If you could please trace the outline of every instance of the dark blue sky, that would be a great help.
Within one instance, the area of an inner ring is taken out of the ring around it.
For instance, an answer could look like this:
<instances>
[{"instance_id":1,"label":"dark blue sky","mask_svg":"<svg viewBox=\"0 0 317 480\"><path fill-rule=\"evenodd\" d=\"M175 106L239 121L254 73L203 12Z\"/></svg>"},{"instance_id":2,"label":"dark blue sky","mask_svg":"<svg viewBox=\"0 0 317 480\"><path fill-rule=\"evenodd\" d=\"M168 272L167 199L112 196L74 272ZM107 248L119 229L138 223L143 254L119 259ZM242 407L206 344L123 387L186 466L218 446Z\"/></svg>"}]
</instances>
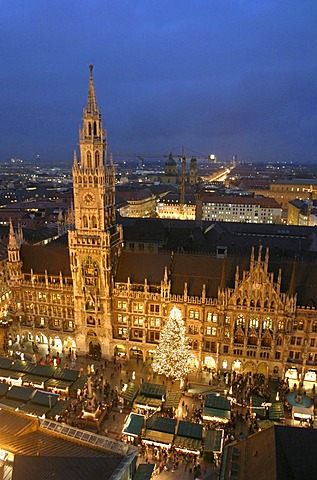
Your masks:
<instances>
[{"instance_id":1,"label":"dark blue sky","mask_svg":"<svg viewBox=\"0 0 317 480\"><path fill-rule=\"evenodd\" d=\"M288 161L311 162L317 160L317 2L312 0L29 0L0 1L1 102L0 115L0 161L14 156L33 161L39 154L41 161L71 161L78 142L78 128L81 124L82 109L86 102L90 63L94 63L94 75L97 98L108 133L108 144L113 152L162 153L178 153L183 145L191 152L214 153L223 161L236 154L241 161Z\"/></svg>"}]
</instances>

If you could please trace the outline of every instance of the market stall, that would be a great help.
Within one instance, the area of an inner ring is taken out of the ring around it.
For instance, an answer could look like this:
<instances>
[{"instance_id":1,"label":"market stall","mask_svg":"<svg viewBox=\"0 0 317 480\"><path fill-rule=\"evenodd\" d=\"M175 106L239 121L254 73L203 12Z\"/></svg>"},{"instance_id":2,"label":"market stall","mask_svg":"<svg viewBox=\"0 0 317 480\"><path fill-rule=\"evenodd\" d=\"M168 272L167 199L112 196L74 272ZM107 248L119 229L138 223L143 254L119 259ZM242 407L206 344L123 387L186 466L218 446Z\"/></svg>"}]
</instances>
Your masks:
<instances>
[{"instance_id":1,"label":"market stall","mask_svg":"<svg viewBox=\"0 0 317 480\"><path fill-rule=\"evenodd\" d=\"M173 444L174 448L178 451L183 453L187 453L195 455L199 455L201 452L202 445L203 425L195 423L183 421L179 421L175 438Z\"/></svg>"},{"instance_id":2,"label":"market stall","mask_svg":"<svg viewBox=\"0 0 317 480\"><path fill-rule=\"evenodd\" d=\"M146 429L142 437L142 443L151 445L158 446L168 449L172 446L175 433L177 421L174 419L166 417L161 417L157 415L152 415L146 422Z\"/></svg>"},{"instance_id":3,"label":"market stall","mask_svg":"<svg viewBox=\"0 0 317 480\"><path fill-rule=\"evenodd\" d=\"M131 407L132 407L134 401L137 395L139 388L137 384L133 382L129 382L129 383L124 385L120 394L120 396L123 400L124 404L124 406Z\"/></svg>"},{"instance_id":4,"label":"market stall","mask_svg":"<svg viewBox=\"0 0 317 480\"><path fill-rule=\"evenodd\" d=\"M144 415L134 413L130 413L123 427L122 432L122 440L133 444L138 445L145 418Z\"/></svg>"},{"instance_id":5,"label":"market stall","mask_svg":"<svg viewBox=\"0 0 317 480\"><path fill-rule=\"evenodd\" d=\"M153 477L155 473L155 464L151 464L148 463L144 464L139 464L138 468L133 476L133 480L151 480Z\"/></svg>"},{"instance_id":6,"label":"market stall","mask_svg":"<svg viewBox=\"0 0 317 480\"><path fill-rule=\"evenodd\" d=\"M204 451L206 455L212 455L216 454L219 455L222 453L224 442L224 430L222 429L210 429L206 431L206 433Z\"/></svg>"},{"instance_id":7,"label":"market stall","mask_svg":"<svg viewBox=\"0 0 317 480\"><path fill-rule=\"evenodd\" d=\"M139 409L148 411L149 410L157 411L161 410L163 402L165 401L166 391L166 386L158 384L154 384L146 382L141 385L141 389L140 394L135 399L133 406L134 409Z\"/></svg>"},{"instance_id":8,"label":"market stall","mask_svg":"<svg viewBox=\"0 0 317 480\"><path fill-rule=\"evenodd\" d=\"M276 402L269 406L268 413L269 411L269 420L277 422L283 422L285 418L284 408L284 404L281 402Z\"/></svg>"},{"instance_id":9,"label":"market stall","mask_svg":"<svg viewBox=\"0 0 317 480\"><path fill-rule=\"evenodd\" d=\"M257 418L262 419L262 420L267 418L266 399L262 397L256 395L252 395L250 399L250 410L252 414L256 415Z\"/></svg>"},{"instance_id":10,"label":"market stall","mask_svg":"<svg viewBox=\"0 0 317 480\"><path fill-rule=\"evenodd\" d=\"M204 405L202 412L202 416L204 420L208 421L212 421L222 423L226 423L230 420L231 416L231 405L229 400L225 397L221 396L218 394L210 394L206 395Z\"/></svg>"},{"instance_id":11,"label":"market stall","mask_svg":"<svg viewBox=\"0 0 317 480\"><path fill-rule=\"evenodd\" d=\"M71 404L71 400L63 400L59 399L59 401L47 412L46 417L49 418L53 419L57 422L59 418L64 416L65 414L69 409Z\"/></svg>"}]
</instances>

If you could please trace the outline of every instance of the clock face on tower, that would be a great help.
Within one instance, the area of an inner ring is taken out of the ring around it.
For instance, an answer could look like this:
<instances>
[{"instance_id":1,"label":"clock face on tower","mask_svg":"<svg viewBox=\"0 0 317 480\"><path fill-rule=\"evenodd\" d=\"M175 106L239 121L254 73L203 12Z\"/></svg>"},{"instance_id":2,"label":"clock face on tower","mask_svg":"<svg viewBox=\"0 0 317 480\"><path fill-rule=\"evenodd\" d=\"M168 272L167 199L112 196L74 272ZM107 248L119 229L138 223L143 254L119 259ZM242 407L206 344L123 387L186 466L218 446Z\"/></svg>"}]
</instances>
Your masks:
<instances>
[{"instance_id":1,"label":"clock face on tower","mask_svg":"<svg viewBox=\"0 0 317 480\"><path fill-rule=\"evenodd\" d=\"M95 200L95 195L91 192L86 192L83 197L83 201L86 206L90 206L94 204Z\"/></svg>"}]
</instances>

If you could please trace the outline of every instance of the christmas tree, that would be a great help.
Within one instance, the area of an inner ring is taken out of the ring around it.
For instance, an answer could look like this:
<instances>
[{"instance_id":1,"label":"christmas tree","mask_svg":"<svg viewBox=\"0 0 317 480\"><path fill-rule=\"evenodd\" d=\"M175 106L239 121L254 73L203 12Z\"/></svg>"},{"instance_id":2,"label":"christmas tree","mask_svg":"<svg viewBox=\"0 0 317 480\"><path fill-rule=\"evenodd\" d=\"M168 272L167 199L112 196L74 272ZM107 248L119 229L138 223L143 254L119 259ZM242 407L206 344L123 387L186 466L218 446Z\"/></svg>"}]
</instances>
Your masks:
<instances>
[{"instance_id":1,"label":"christmas tree","mask_svg":"<svg viewBox=\"0 0 317 480\"><path fill-rule=\"evenodd\" d=\"M153 371L160 374L164 374L174 380L183 380L188 374L190 370L190 360L191 356L190 349L186 335L186 329L181 312L178 308L173 307L166 322L166 323L161 332L160 341L156 351L155 361L152 364Z\"/></svg>"}]
</instances>

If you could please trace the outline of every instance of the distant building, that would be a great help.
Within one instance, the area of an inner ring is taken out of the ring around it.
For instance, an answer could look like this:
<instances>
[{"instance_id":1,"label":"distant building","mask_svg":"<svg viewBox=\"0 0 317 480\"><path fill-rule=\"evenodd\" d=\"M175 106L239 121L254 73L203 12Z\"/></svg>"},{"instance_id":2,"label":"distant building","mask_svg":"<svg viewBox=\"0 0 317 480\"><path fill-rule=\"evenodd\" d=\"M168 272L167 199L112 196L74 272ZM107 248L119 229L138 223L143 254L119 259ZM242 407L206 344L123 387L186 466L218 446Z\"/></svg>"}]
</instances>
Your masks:
<instances>
[{"instance_id":1,"label":"distant building","mask_svg":"<svg viewBox=\"0 0 317 480\"><path fill-rule=\"evenodd\" d=\"M298 199L302 200L304 199L308 200L311 198L317 198L316 192L317 188L317 181L314 179L297 179L295 178L291 180L277 180L270 183L270 189L256 189L250 190L257 194L271 197L275 199L286 212L288 206L288 202L294 199Z\"/></svg>"},{"instance_id":2,"label":"distant building","mask_svg":"<svg viewBox=\"0 0 317 480\"><path fill-rule=\"evenodd\" d=\"M156 215L156 197L152 194L150 190L146 188L141 188L140 186L128 187L121 186L116 188L116 208L122 217L142 217L140 218L155 217Z\"/></svg>"},{"instance_id":3,"label":"distant building","mask_svg":"<svg viewBox=\"0 0 317 480\"><path fill-rule=\"evenodd\" d=\"M177 194L171 194L173 193L167 195L163 198L158 201L156 209L158 218L174 219L191 220L196 220L196 201L194 195L185 195L185 200L184 204L180 204L180 196Z\"/></svg>"},{"instance_id":4,"label":"distant building","mask_svg":"<svg viewBox=\"0 0 317 480\"><path fill-rule=\"evenodd\" d=\"M317 226L317 200L303 200L295 199L288 202L288 210L287 223L290 225L298 225Z\"/></svg>"},{"instance_id":5,"label":"distant building","mask_svg":"<svg viewBox=\"0 0 317 480\"><path fill-rule=\"evenodd\" d=\"M203 195L200 201L202 214L201 219L211 221L239 222L256 223L281 223L281 209L277 202L272 198L262 197L234 196L223 195L223 196Z\"/></svg>"}]
</instances>

